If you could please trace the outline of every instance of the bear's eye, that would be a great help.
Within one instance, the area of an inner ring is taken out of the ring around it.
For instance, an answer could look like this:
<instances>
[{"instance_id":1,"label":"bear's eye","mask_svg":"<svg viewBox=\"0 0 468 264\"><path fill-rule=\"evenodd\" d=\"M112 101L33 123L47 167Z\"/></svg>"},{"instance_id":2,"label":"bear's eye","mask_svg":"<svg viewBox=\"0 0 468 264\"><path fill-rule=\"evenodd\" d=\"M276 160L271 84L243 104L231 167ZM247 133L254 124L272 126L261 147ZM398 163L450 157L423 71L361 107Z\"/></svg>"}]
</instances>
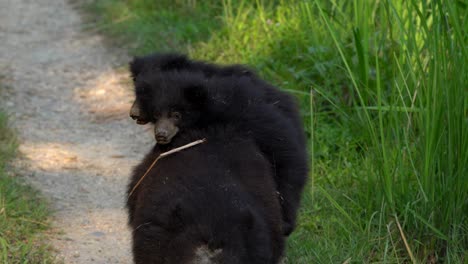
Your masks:
<instances>
[{"instance_id":1,"label":"bear's eye","mask_svg":"<svg viewBox=\"0 0 468 264\"><path fill-rule=\"evenodd\" d=\"M147 94L148 93L150 89L150 85L149 84L145 82L141 82L136 85L136 94L139 95Z\"/></svg>"},{"instance_id":2,"label":"bear's eye","mask_svg":"<svg viewBox=\"0 0 468 264\"><path fill-rule=\"evenodd\" d=\"M180 120L181 118L181 113L179 112L171 112L171 117L176 120Z\"/></svg>"}]
</instances>

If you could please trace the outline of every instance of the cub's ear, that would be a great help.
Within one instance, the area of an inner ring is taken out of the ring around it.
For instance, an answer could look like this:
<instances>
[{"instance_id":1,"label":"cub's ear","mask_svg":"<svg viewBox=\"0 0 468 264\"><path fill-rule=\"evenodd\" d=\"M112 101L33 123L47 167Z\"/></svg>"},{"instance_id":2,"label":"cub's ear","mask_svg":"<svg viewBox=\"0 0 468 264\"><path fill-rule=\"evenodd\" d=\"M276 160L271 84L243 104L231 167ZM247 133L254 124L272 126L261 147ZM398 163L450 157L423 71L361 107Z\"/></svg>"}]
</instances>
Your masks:
<instances>
[{"instance_id":1,"label":"cub's ear","mask_svg":"<svg viewBox=\"0 0 468 264\"><path fill-rule=\"evenodd\" d=\"M132 61L130 62L129 66L131 74L132 79L135 80L138 75L140 74L144 67L145 63L145 59L142 57L134 57Z\"/></svg>"},{"instance_id":2,"label":"cub's ear","mask_svg":"<svg viewBox=\"0 0 468 264\"><path fill-rule=\"evenodd\" d=\"M184 89L184 96L187 101L195 105L201 106L205 104L208 98L208 92L205 87L201 86L203 85L192 84Z\"/></svg>"},{"instance_id":3,"label":"cub's ear","mask_svg":"<svg viewBox=\"0 0 468 264\"><path fill-rule=\"evenodd\" d=\"M180 70L184 69L189 67L190 63L190 62L187 56L183 54L174 53L171 53L167 54L155 55L155 60L161 71Z\"/></svg>"},{"instance_id":4,"label":"cub's ear","mask_svg":"<svg viewBox=\"0 0 468 264\"><path fill-rule=\"evenodd\" d=\"M241 65L230 65L232 66L227 66L222 69L221 74L227 76L235 76L256 77L256 75L255 71L245 66Z\"/></svg>"},{"instance_id":5,"label":"cub's ear","mask_svg":"<svg viewBox=\"0 0 468 264\"><path fill-rule=\"evenodd\" d=\"M150 70L163 71L180 70L185 69L190 67L191 63L187 56L183 54L173 53L155 53L150 55L142 57L135 57L130 64L130 69L133 80L146 68Z\"/></svg>"}]
</instances>

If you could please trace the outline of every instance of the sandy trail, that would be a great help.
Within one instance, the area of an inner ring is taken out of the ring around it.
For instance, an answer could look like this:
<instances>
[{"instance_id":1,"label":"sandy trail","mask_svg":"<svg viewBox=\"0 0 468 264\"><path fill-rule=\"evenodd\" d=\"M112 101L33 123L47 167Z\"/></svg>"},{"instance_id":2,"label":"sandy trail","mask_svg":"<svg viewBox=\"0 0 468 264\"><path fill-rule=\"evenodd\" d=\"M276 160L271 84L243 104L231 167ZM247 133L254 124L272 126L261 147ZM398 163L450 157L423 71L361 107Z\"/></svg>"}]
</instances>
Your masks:
<instances>
[{"instance_id":1,"label":"sandy trail","mask_svg":"<svg viewBox=\"0 0 468 264\"><path fill-rule=\"evenodd\" d=\"M129 231L126 225L126 215L124 209L124 193L130 170L141 158L153 141L146 128L136 126L127 116L132 97L131 92L124 83L127 73L118 73L113 70L126 61L125 54L106 50L100 37L82 31L83 24L77 11L65 0L0 0L0 74L7 87L1 98L2 104L11 113L13 125L18 131L21 144L19 157L14 164L18 171L49 198L55 212L53 219L54 230L51 242L65 263L131 263Z\"/></svg>"}]
</instances>

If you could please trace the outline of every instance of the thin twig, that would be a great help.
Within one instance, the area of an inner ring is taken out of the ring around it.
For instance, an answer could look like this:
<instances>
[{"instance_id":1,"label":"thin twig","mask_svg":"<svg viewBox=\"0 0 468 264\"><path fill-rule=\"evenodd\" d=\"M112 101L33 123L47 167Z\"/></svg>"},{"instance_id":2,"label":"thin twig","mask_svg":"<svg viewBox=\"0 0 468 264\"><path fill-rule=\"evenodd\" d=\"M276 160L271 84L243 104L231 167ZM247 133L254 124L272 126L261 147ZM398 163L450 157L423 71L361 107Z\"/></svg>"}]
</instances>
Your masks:
<instances>
[{"instance_id":1,"label":"thin twig","mask_svg":"<svg viewBox=\"0 0 468 264\"><path fill-rule=\"evenodd\" d=\"M153 162L149 167L147 170L135 185L132 189L127 198L128 200L133 193L147 175L152 168L153 168L157 161L163 158L172 154L180 151L194 146L205 142L207 140L205 139L200 139L202 140L197 140L188 144L182 146L168 151L160 154Z\"/></svg>"},{"instance_id":2,"label":"thin twig","mask_svg":"<svg viewBox=\"0 0 468 264\"><path fill-rule=\"evenodd\" d=\"M396 223L398 228L403 241L405 245L407 251L411 259L412 263L417 263L415 258L414 257L404 234L402 228L396 215L395 214Z\"/></svg>"},{"instance_id":3,"label":"thin twig","mask_svg":"<svg viewBox=\"0 0 468 264\"><path fill-rule=\"evenodd\" d=\"M349 264L350 263L352 258L349 258L345 260L342 264Z\"/></svg>"}]
</instances>

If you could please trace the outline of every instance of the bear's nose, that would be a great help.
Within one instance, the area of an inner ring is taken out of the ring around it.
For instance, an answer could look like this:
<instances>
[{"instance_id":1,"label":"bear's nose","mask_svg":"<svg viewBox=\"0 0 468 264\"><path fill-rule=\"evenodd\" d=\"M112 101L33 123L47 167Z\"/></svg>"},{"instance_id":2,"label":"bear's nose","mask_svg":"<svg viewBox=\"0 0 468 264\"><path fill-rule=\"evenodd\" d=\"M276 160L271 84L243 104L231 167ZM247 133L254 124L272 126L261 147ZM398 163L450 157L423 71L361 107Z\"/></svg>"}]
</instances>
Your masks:
<instances>
[{"instance_id":1,"label":"bear's nose","mask_svg":"<svg viewBox=\"0 0 468 264\"><path fill-rule=\"evenodd\" d=\"M166 130L158 130L156 133L156 137L159 137L164 138L168 136L168 131Z\"/></svg>"}]
</instances>

